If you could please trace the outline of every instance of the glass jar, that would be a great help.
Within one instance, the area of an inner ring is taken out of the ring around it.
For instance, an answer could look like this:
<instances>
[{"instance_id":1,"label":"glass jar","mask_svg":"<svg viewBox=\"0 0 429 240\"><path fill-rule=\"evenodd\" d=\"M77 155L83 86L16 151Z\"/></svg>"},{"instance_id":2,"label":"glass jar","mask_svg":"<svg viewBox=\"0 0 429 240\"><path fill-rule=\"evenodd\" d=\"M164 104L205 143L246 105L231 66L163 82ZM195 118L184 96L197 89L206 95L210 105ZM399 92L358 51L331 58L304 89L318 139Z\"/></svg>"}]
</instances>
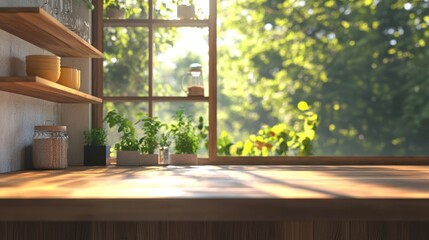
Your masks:
<instances>
[{"instance_id":1,"label":"glass jar","mask_svg":"<svg viewBox=\"0 0 429 240\"><path fill-rule=\"evenodd\" d=\"M36 169L63 169L67 167L67 160L68 138L66 131L66 126L35 126L32 149L32 157L33 167Z\"/></svg>"},{"instance_id":2,"label":"glass jar","mask_svg":"<svg viewBox=\"0 0 429 240\"><path fill-rule=\"evenodd\" d=\"M158 153L158 165L162 165L165 166L170 164L170 159L169 148L167 147L160 147Z\"/></svg>"},{"instance_id":3,"label":"glass jar","mask_svg":"<svg viewBox=\"0 0 429 240\"><path fill-rule=\"evenodd\" d=\"M181 82L182 88L188 96L196 96L203 97L204 95L204 90L203 79L202 68L201 64L195 63L194 63L190 65L188 73L182 77L182 81ZM185 90L185 83L187 88Z\"/></svg>"}]
</instances>

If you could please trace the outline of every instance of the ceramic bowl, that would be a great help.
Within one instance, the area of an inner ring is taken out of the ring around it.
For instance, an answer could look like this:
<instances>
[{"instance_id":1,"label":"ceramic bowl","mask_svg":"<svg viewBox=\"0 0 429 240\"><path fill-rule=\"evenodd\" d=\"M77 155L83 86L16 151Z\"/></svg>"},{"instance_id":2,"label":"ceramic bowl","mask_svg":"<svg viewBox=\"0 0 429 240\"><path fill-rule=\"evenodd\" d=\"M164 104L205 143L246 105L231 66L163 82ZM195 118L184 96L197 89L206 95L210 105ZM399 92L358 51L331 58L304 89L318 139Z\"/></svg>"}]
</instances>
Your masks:
<instances>
[{"instance_id":1,"label":"ceramic bowl","mask_svg":"<svg viewBox=\"0 0 429 240\"><path fill-rule=\"evenodd\" d=\"M75 68L67 67L61 67L61 74L57 83L62 85L68 87L78 90L80 89L80 70L79 70Z\"/></svg>"},{"instance_id":2,"label":"ceramic bowl","mask_svg":"<svg viewBox=\"0 0 429 240\"><path fill-rule=\"evenodd\" d=\"M39 69L33 69L29 68L31 69L27 69L27 75L32 76L36 76L49 80L53 82L57 82L60 75L60 70Z\"/></svg>"}]
</instances>

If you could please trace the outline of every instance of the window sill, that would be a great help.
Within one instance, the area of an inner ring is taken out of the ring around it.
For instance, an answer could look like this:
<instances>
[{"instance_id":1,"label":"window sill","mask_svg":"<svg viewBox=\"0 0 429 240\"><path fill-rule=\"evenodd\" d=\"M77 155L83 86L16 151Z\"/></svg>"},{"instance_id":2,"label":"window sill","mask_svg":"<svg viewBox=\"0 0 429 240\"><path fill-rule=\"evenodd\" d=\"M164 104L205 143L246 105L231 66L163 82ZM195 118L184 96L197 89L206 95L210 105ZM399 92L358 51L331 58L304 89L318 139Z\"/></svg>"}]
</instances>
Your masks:
<instances>
[{"instance_id":1,"label":"window sill","mask_svg":"<svg viewBox=\"0 0 429 240\"><path fill-rule=\"evenodd\" d=\"M215 159L201 158L198 159L199 165L429 165L429 156L294 156L272 157L232 157L220 156Z\"/></svg>"}]
</instances>

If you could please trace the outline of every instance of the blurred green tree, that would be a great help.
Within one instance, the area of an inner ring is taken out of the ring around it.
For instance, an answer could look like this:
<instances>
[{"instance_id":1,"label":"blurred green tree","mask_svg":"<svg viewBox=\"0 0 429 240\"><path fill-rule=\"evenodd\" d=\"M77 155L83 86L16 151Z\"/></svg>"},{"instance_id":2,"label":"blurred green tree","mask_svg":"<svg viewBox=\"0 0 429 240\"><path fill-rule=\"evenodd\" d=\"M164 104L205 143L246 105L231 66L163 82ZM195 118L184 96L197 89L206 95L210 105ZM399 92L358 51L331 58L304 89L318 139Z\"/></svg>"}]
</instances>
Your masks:
<instances>
[{"instance_id":1,"label":"blurred green tree","mask_svg":"<svg viewBox=\"0 0 429 240\"><path fill-rule=\"evenodd\" d=\"M314 155L410 155L429 154L429 69L427 65L429 58L428 40L429 36L429 0L363 0L359 1L341 0L236 0L220 0L219 5L218 61L219 95L218 112L220 129L230 132L233 138L259 129L261 122L271 125L280 122L291 123L297 113L295 107L298 102L304 100L309 103L320 118L314 150Z\"/></svg>"}]
</instances>

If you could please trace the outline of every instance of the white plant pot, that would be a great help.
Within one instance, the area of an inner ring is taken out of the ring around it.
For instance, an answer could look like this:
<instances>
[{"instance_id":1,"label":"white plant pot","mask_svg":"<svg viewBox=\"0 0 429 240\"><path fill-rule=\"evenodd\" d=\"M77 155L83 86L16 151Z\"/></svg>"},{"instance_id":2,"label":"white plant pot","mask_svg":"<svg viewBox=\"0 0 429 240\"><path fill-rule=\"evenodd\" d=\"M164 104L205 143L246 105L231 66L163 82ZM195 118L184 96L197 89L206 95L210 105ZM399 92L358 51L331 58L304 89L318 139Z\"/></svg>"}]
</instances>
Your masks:
<instances>
[{"instance_id":1,"label":"white plant pot","mask_svg":"<svg viewBox=\"0 0 429 240\"><path fill-rule=\"evenodd\" d=\"M195 154L171 154L170 157L170 164L173 165L197 165L198 163L197 155Z\"/></svg>"},{"instance_id":2,"label":"white plant pot","mask_svg":"<svg viewBox=\"0 0 429 240\"><path fill-rule=\"evenodd\" d=\"M117 154L117 165L120 166L139 166L141 165L141 161L140 159L141 155L139 151L118 151Z\"/></svg>"},{"instance_id":3,"label":"white plant pot","mask_svg":"<svg viewBox=\"0 0 429 240\"><path fill-rule=\"evenodd\" d=\"M141 155L140 156L140 164L144 166L157 166L158 164L158 154L143 154Z\"/></svg>"}]
</instances>

